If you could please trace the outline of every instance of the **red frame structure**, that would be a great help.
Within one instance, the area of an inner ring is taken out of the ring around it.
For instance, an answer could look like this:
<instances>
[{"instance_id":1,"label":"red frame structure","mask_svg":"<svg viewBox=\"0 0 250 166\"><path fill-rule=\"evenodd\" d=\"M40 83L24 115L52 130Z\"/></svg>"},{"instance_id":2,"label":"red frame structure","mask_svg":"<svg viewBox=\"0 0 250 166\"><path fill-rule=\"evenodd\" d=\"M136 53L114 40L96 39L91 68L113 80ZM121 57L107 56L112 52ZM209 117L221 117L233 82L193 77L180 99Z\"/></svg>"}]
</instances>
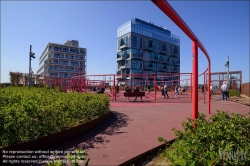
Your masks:
<instances>
[{"instance_id":1,"label":"red frame structure","mask_svg":"<svg viewBox=\"0 0 250 166\"><path fill-rule=\"evenodd\" d=\"M160 9L188 36L192 41L192 51L193 55L192 70L192 118L193 120L197 119L198 115L198 46L207 58L208 62L208 69L207 67L208 73L208 81L210 84L211 77L210 79L211 67L211 63L209 55L206 50L205 48L196 36L188 26L166 0L150 0ZM210 114L210 103L211 105L210 97L208 97L208 114ZM210 91L208 91L208 96L210 96Z\"/></svg>"}]
</instances>

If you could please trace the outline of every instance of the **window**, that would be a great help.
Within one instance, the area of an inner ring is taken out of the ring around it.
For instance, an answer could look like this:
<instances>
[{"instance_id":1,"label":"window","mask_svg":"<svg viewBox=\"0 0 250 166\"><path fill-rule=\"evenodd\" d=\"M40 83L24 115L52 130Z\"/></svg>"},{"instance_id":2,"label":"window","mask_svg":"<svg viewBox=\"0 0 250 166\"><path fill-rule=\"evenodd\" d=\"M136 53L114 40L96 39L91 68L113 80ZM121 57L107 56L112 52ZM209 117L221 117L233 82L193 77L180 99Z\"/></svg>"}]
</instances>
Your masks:
<instances>
[{"instance_id":1,"label":"window","mask_svg":"<svg viewBox=\"0 0 250 166\"><path fill-rule=\"evenodd\" d=\"M58 47L54 47L54 51L58 51Z\"/></svg>"},{"instance_id":2,"label":"window","mask_svg":"<svg viewBox=\"0 0 250 166\"><path fill-rule=\"evenodd\" d=\"M132 55L133 57L137 56L137 50L136 49L132 49Z\"/></svg>"},{"instance_id":3,"label":"window","mask_svg":"<svg viewBox=\"0 0 250 166\"><path fill-rule=\"evenodd\" d=\"M137 36L132 36L132 46L133 48L137 48Z\"/></svg>"},{"instance_id":4,"label":"window","mask_svg":"<svg viewBox=\"0 0 250 166\"><path fill-rule=\"evenodd\" d=\"M142 50L142 38L140 38L140 47Z\"/></svg>"},{"instance_id":5,"label":"window","mask_svg":"<svg viewBox=\"0 0 250 166\"><path fill-rule=\"evenodd\" d=\"M157 66L156 63L152 63L153 67L152 65L153 68L152 68L155 72L157 70Z\"/></svg>"},{"instance_id":6,"label":"window","mask_svg":"<svg viewBox=\"0 0 250 166\"><path fill-rule=\"evenodd\" d=\"M137 67L137 61L136 60L132 60L132 69L136 69Z\"/></svg>"},{"instance_id":7,"label":"window","mask_svg":"<svg viewBox=\"0 0 250 166\"><path fill-rule=\"evenodd\" d=\"M126 52L126 59L130 58L130 49L127 49Z\"/></svg>"},{"instance_id":8,"label":"window","mask_svg":"<svg viewBox=\"0 0 250 166\"><path fill-rule=\"evenodd\" d=\"M152 40L148 40L148 47L152 47Z\"/></svg>"}]
</instances>

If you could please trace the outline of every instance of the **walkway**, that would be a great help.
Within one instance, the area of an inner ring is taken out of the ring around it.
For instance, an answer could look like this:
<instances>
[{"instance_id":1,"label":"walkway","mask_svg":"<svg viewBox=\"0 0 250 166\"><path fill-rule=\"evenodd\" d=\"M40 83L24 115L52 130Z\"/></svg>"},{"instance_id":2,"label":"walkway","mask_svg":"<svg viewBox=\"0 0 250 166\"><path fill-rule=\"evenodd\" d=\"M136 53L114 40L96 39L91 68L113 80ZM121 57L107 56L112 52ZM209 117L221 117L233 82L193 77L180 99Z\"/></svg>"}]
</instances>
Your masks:
<instances>
[{"instance_id":1,"label":"walkway","mask_svg":"<svg viewBox=\"0 0 250 166\"><path fill-rule=\"evenodd\" d=\"M191 117L191 102L187 102L190 98L190 95L180 95L177 99L172 95L170 95L170 99L165 99L157 98L157 103L152 102L145 99L146 101L127 102L123 97L118 98L118 102L111 102L111 119L103 125L84 135L76 139L61 145L53 149L62 150L73 150L77 147L81 147L86 150L89 155L90 159L89 165L119 165L151 149L162 144L157 141L157 136L163 136L166 140L171 140L175 138L172 128L176 127L180 129L182 127L181 124L187 117ZM220 100L220 96L214 96L211 102L211 113L208 117L216 113L216 110L223 110L228 111L231 113L236 112L245 115L249 113L249 106L243 105L233 101L227 101L225 102ZM202 99L203 94L199 94L199 112L204 112L207 116L207 106Z\"/></svg>"}]
</instances>

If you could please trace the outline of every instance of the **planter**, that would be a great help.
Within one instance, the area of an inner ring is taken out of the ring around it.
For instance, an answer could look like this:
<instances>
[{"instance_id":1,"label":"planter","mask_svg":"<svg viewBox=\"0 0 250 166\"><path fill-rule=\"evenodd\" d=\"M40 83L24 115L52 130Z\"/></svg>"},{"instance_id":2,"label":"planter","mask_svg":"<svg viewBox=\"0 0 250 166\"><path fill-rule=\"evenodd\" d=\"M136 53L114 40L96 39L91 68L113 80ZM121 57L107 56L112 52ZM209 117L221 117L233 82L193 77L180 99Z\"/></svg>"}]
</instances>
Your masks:
<instances>
[{"instance_id":1,"label":"planter","mask_svg":"<svg viewBox=\"0 0 250 166\"><path fill-rule=\"evenodd\" d=\"M50 149L70 140L80 136L92 130L100 125L109 119L110 115L110 111L102 116L93 120L78 126L56 133L43 137L33 140L27 142L9 146L8 147L0 148L0 158L2 162L3 155L3 151L14 151L23 150L21 151L28 150L32 151L41 150L46 150ZM9 155L11 154L6 154Z\"/></svg>"}]
</instances>

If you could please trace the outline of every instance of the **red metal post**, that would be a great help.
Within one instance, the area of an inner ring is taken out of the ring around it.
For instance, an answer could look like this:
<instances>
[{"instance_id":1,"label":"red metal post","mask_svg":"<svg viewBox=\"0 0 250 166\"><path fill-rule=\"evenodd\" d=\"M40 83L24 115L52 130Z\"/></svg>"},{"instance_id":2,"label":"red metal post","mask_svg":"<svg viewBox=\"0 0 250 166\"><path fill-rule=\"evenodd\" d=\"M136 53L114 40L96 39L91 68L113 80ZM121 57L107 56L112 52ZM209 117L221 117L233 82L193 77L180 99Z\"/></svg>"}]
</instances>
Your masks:
<instances>
[{"instance_id":1,"label":"red metal post","mask_svg":"<svg viewBox=\"0 0 250 166\"><path fill-rule=\"evenodd\" d=\"M205 86L202 88L204 88L203 92L204 90L204 103L206 103L205 100L206 94L206 90ZM206 84L206 78L205 80L206 73L205 71L204 75L204 86Z\"/></svg>"},{"instance_id":2,"label":"red metal post","mask_svg":"<svg viewBox=\"0 0 250 166\"><path fill-rule=\"evenodd\" d=\"M155 103L156 101L156 86L157 88L156 81L156 74L154 74L154 86L155 98Z\"/></svg>"},{"instance_id":3,"label":"red metal post","mask_svg":"<svg viewBox=\"0 0 250 166\"><path fill-rule=\"evenodd\" d=\"M210 63L209 61L208 68L208 81L207 81L209 85L211 81L211 73L210 75L211 72ZM210 90L208 90L208 114L210 114L211 107L210 106L211 102L210 97Z\"/></svg>"},{"instance_id":4,"label":"red metal post","mask_svg":"<svg viewBox=\"0 0 250 166\"><path fill-rule=\"evenodd\" d=\"M192 100L192 73L190 76L190 94ZM193 62L192 65L193 67Z\"/></svg>"},{"instance_id":5,"label":"red metal post","mask_svg":"<svg viewBox=\"0 0 250 166\"><path fill-rule=\"evenodd\" d=\"M193 87L192 92L193 90L192 95L193 95L192 100L192 119L194 120L198 118L198 48L197 41L192 41L192 45L193 61ZM193 125L196 127L196 124Z\"/></svg>"},{"instance_id":6,"label":"red metal post","mask_svg":"<svg viewBox=\"0 0 250 166\"><path fill-rule=\"evenodd\" d=\"M115 76L114 74L114 79L115 91L115 102L116 100L117 94L115 82Z\"/></svg>"},{"instance_id":7,"label":"red metal post","mask_svg":"<svg viewBox=\"0 0 250 166\"><path fill-rule=\"evenodd\" d=\"M114 97L116 96L115 91L116 87L115 89L115 76L114 74L113 86L112 97L112 101L115 101L115 98Z\"/></svg>"}]
</instances>

